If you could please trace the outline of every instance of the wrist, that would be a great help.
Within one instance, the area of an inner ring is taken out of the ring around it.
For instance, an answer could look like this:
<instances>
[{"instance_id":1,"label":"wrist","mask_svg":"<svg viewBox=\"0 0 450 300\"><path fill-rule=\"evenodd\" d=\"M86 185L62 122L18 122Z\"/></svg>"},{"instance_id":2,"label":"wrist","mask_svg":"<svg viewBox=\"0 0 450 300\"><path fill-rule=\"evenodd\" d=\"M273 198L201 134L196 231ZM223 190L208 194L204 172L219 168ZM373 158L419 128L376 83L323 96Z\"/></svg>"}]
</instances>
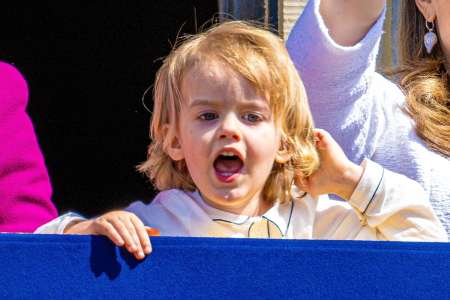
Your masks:
<instances>
[{"instance_id":1,"label":"wrist","mask_svg":"<svg viewBox=\"0 0 450 300\"><path fill-rule=\"evenodd\" d=\"M342 174L342 175L338 189L335 194L344 199L348 201L356 188L361 178L364 171L363 167L350 162L348 166Z\"/></svg>"},{"instance_id":2,"label":"wrist","mask_svg":"<svg viewBox=\"0 0 450 300\"><path fill-rule=\"evenodd\" d=\"M63 234L79 234L86 233L86 231L89 226L91 221L89 220L74 220L74 221L68 224L64 229Z\"/></svg>"}]
</instances>

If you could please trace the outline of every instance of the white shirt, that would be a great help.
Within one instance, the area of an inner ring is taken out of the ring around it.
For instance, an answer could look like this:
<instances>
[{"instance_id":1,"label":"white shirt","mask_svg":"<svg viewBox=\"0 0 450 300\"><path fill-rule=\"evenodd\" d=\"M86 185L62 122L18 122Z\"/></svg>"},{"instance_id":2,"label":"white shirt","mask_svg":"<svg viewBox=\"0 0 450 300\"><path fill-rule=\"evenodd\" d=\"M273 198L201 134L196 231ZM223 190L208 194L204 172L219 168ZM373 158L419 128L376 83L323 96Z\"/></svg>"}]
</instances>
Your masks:
<instances>
[{"instance_id":1,"label":"white shirt","mask_svg":"<svg viewBox=\"0 0 450 300\"><path fill-rule=\"evenodd\" d=\"M434 214L425 194L420 185L404 176L385 170L377 164L367 160L362 177L348 202L330 200L327 195L314 198L308 195L283 204L277 203L263 215L254 217L238 215L211 207L205 202L197 191L190 192L174 189L160 192L150 204L139 202L132 203L126 210L135 213L145 225L159 229L162 236L227 237L284 238L293 239L394 240L423 241L447 241L446 232ZM79 217L66 215L39 228L36 233L62 233L66 225Z\"/></svg>"}]
</instances>

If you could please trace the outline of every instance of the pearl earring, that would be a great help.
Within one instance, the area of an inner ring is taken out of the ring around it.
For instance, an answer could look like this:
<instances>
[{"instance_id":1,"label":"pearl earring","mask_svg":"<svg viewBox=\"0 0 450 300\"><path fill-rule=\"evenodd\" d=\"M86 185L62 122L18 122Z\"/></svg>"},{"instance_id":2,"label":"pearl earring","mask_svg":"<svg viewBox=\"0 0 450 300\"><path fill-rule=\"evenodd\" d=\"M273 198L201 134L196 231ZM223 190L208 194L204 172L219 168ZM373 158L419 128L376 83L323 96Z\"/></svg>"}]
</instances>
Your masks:
<instances>
[{"instance_id":1,"label":"pearl earring","mask_svg":"<svg viewBox=\"0 0 450 300\"><path fill-rule=\"evenodd\" d=\"M431 22L426 21L426 27L428 31L424 36L424 44L428 54L430 54L434 46L436 45L437 41L437 36L434 31L434 23L433 21Z\"/></svg>"}]
</instances>

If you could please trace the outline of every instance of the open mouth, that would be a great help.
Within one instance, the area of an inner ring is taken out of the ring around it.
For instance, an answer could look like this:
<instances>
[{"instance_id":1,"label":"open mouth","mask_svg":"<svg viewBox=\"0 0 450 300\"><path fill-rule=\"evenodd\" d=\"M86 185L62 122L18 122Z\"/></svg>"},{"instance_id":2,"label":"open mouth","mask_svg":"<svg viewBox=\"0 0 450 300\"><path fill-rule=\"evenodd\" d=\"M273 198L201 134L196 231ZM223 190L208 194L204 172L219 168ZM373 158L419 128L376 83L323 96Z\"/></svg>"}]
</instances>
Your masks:
<instances>
[{"instance_id":1,"label":"open mouth","mask_svg":"<svg viewBox=\"0 0 450 300\"><path fill-rule=\"evenodd\" d=\"M229 182L235 179L239 174L243 166L243 162L238 156L231 152L223 152L214 160L214 167L217 176L221 181L225 182Z\"/></svg>"}]
</instances>

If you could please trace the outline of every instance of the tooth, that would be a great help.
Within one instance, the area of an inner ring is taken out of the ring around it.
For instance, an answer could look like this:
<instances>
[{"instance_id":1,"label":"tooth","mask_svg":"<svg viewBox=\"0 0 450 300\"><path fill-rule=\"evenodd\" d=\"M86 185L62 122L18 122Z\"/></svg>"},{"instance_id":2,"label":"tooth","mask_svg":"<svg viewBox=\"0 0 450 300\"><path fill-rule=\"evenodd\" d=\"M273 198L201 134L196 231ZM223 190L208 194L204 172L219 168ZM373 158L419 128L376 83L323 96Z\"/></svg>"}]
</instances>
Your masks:
<instances>
[{"instance_id":1,"label":"tooth","mask_svg":"<svg viewBox=\"0 0 450 300\"><path fill-rule=\"evenodd\" d=\"M230 152L229 152L222 152L221 155L226 156L231 156L229 157L234 156L234 153Z\"/></svg>"}]
</instances>

